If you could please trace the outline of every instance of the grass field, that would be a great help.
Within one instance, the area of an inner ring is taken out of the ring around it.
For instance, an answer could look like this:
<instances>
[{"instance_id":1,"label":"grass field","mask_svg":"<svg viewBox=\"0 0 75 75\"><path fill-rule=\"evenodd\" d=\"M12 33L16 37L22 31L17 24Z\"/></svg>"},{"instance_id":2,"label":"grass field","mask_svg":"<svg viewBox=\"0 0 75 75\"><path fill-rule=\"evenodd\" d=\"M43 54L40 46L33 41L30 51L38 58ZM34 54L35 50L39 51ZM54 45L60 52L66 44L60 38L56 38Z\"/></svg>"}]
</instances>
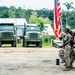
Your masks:
<instances>
[{"instance_id":1,"label":"grass field","mask_svg":"<svg viewBox=\"0 0 75 75\"><path fill-rule=\"evenodd\" d=\"M51 45L51 43L42 43L42 47L50 47ZM17 44L17 47L22 47L22 43L18 43L20 44ZM31 43L30 47L32 45L33 46ZM35 45L34 44L34 46L35 46Z\"/></svg>"},{"instance_id":2,"label":"grass field","mask_svg":"<svg viewBox=\"0 0 75 75\"><path fill-rule=\"evenodd\" d=\"M51 43L42 43L42 47L50 47L51 45ZM17 47L22 47L22 42L20 43L19 44L18 42ZM11 44L4 44L1 46L11 46ZM29 46L36 46L34 45L30 44L32 45Z\"/></svg>"}]
</instances>

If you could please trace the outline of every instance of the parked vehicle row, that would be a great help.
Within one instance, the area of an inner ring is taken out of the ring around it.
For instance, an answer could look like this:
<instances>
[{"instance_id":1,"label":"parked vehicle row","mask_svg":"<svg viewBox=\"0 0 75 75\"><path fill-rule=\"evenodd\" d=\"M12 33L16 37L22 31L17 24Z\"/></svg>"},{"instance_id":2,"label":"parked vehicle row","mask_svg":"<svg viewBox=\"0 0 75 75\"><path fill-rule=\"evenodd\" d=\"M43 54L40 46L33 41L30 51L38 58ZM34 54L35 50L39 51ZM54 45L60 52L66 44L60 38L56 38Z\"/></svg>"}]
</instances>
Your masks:
<instances>
[{"instance_id":1,"label":"parked vehicle row","mask_svg":"<svg viewBox=\"0 0 75 75\"><path fill-rule=\"evenodd\" d=\"M22 35L23 39L23 47L28 47L30 43L31 44L34 44L39 47L42 47L42 37L40 28L37 26L26 25L25 27L24 25L23 32L23 37ZM17 38L16 27L12 24L0 24L0 48L1 46L1 45L6 44L11 44L12 47L16 47L17 43L16 38Z\"/></svg>"}]
</instances>

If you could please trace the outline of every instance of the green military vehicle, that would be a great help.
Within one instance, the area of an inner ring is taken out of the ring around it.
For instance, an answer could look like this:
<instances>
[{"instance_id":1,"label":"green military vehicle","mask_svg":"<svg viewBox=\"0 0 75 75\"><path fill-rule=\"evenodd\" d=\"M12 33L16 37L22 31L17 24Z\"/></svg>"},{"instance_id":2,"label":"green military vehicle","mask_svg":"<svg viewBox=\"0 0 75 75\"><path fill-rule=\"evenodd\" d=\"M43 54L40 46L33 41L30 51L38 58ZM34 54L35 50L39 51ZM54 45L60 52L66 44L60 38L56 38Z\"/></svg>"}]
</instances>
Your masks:
<instances>
[{"instance_id":1,"label":"green military vehicle","mask_svg":"<svg viewBox=\"0 0 75 75\"><path fill-rule=\"evenodd\" d=\"M39 47L42 47L42 37L40 28L37 26L27 25L25 29L25 33L24 31L25 35L23 39L23 47L26 47L30 44L34 44Z\"/></svg>"},{"instance_id":2,"label":"green military vehicle","mask_svg":"<svg viewBox=\"0 0 75 75\"><path fill-rule=\"evenodd\" d=\"M11 44L12 47L16 47L16 42L15 29L13 24L2 24L4 23L0 24L0 48L1 46L1 45L6 44Z\"/></svg>"}]
</instances>

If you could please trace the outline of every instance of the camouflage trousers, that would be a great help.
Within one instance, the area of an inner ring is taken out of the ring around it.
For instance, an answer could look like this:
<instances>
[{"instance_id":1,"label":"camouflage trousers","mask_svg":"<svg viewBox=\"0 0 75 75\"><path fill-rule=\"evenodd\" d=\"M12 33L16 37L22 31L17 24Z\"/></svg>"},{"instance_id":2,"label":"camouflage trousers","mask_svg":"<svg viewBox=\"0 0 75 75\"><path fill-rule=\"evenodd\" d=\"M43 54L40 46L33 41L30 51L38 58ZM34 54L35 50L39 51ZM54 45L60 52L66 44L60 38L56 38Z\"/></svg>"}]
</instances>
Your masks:
<instances>
[{"instance_id":1,"label":"camouflage trousers","mask_svg":"<svg viewBox=\"0 0 75 75\"><path fill-rule=\"evenodd\" d=\"M64 50L60 50L59 53L59 57L61 58L62 62L65 61L66 65L66 66L70 66L70 52L71 48L70 45L66 45Z\"/></svg>"},{"instance_id":2,"label":"camouflage trousers","mask_svg":"<svg viewBox=\"0 0 75 75\"><path fill-rule=\"evenodd\" d=\"M60 51L59 49L59 56L62 61L62 63L65 61L64 56L64 50L63 47Z\"/></svg>"},{"instance_id":3,"label":"camouflage trousers","mask_svg":"<svg viewBox=\"0 0 75 75\"><path fill-rule=\"evenodd\" d=\"M75 59L75 52L73 47L71 47L70 56L70 65L72 65Z\"/></svg>"},{"instance_id":4,"label":"camouflage trousers","mask_svg":"<svg viewBox=\"0 0 75 75\"><path fill-rule=\"evenodd\" d=\"M73 63L75 59L75 52L73 48L73 47L68 46L70 50L71 51L65 51L65 49L63 49L59 50L59 56L62 61L62 62L66 61L68 66L73 64Z\"/></svg>"}]
</instances>

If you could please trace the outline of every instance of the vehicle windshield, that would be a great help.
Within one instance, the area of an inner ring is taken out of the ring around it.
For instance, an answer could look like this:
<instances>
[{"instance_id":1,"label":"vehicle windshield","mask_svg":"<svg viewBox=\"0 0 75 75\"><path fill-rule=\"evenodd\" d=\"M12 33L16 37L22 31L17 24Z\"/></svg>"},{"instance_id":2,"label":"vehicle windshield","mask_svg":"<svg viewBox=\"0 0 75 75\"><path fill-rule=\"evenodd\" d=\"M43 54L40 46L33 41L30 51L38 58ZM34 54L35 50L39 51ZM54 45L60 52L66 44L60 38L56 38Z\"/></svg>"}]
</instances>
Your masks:
<instances>
[{"instance_id":1,"label":"vehicle windshield","mask_svg":"<svg viewBox=\"0 0 75 75\"><path fill-rule=\"evenodd\" d=\"M27 31L40 31L40 28L37 26L34 27L30 26L31 27L27 27L26 30Z\"/></svg>"},{"instance_id":2,"label":"vehicle windshield","mask_svg":"<svg viewBox=\"0 0 75 75\"><path fill-rule=\"evenodd\" d=\"M14 27L12 26L0 26L0 31L8 30L12 31Z\"/></svg>"}]
</instances>

